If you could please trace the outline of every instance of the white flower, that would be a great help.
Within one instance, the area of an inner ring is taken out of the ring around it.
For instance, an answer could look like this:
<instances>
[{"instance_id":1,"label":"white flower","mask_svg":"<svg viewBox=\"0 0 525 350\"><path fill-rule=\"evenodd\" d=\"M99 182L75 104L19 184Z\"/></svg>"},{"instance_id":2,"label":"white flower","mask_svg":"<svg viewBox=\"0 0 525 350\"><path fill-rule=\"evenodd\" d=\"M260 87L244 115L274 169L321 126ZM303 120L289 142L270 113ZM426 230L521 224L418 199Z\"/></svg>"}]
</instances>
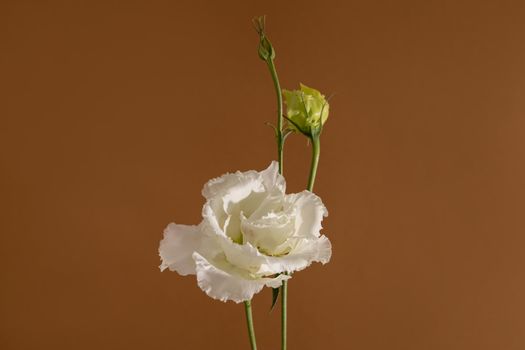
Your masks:
<instances>
[{"instance_id":1,"label":"white flower","mask_svg":"<svg viewBox=\"0 0 525 350\"><path fill-rule=\"evenodd\" d=\"M218 178L210 180L204 187L202 193L206 200L202 211L203 221L197 226L169 224L164 232L164 238L160 243L159 252L162 262L160 270L169 269L183 275L196 274L199 287L211 297L223 301L231 300L238 303L249 300L265 286L276 288L292 276L286 274L306 268L313 262L327 263L331 256L331 244L327 237L320 234L322 218L327 216L327 211L320 198L309 191L285 195L285 180L278 172L278 165L273 161L269 168L261 172L251 171L226 174Z\"/></svg>"}]
</instances>

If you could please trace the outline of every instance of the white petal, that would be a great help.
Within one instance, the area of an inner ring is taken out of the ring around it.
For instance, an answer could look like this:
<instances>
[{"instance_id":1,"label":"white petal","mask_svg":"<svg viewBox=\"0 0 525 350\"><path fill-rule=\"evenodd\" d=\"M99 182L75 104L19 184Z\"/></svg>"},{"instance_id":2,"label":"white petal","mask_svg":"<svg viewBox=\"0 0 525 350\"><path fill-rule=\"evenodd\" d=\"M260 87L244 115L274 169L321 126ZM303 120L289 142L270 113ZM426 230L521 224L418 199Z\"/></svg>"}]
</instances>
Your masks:
<instances>
[{"instance_id":1,"label":"white petal","mask_svg":"<svg viewBox=\"0 0 525 350\"><path fill-rule=\"evenodd\" d=\"M238 171L234 173L228 173L208 181L204 186L202 190L202 194L207 200L215 197L221 197L228 195L234 201L238 201L246 197L250 192L254 191L259 192L264 191L264 186L261 178L258 172L252 170L245 172Z\"/></svg>"},{"instance_id":2,"label":"white petal","mask_svg":"<svg viewBox=\"0 0 525 350\"><path fill-rule=\"evenodd\" d=\"M238 244L225 237L219 237L218 239L221 250L224 254L226 260L233 265L241 269L256 275L259 271L260 267L266 260L266 256L262 254L253 246L249 243L243 244Z\"/></svg>"},{"instance_id":3,"label":"white petal","mask_svg":"<svg viewBox=\"0 0 525 350\"><path fill-rule=\"evenodd\" d=\"M167 268L171 271L176 271L181 275L195 274L195 263L192 257L193 252L197 250L200 244L200 236L198 226L178 225L171 222L164 231L164 238L160 241L159 252L162 262L160 266L161 272Z\"/></svg>"},{"instance_id":4,"label":"white petal","mask_svg":"<svg viewBox=\"0 0 525 350\"><path fill-rule=\"evenodd\" d=\"M259 273L266 274L290 272L303 270L314 262L320 262L325 265L331 258L331 244L329 240L326 236L323 235L318 238L312 239L299 239L294 249L286 255L277 257L268 256L265 263L261 265Z\"/></svg>"},{"instance_id":5,"label":"white petal","mask_svg":"<svg viewBox=\"0 0 525 350\"><path fill-rule=\"evenodd\" d=\"M224 227L228 220L226 214L218 213L216 212L217 208L216 201L208 200L204 205L202 210L203 222L207 229L212 231L215 234L221 236L225 236Z\"/></svg>"},{"instance_id":6,"label":"white petal","mask_svg":"<svg viewBox=\"0 0 525 350\"><path fill-rule=\"evenodd\" d=\"M279 256L269 256L261 253L253 246L249 243L243 244L237 244L233 242L226 237L221 237L219 243L226 260L233 265L243 270L256 275L269 275L287 272L291 272L303 270L314 262L320 262L324 264L330 260L331 254L331 244L327 237L323 235L314 239L295 238L295 242L290 242L293 246L292 250L285 255Z\"/></svg>"},{"instance_id":7,"label":"white petal","mask_svg":"<svg viewBox=\"0 0 525 350\"><path fill-rule=\"evenodd\" d=\"M284 177L278 172L279 167L278 162L272 161L269 167L261 172L261 173L265 187L268 191L274 188L280 189L278 190L283 193L285 192L286 184Z\"/></svg>"},{"instance_id":8,"label":"white petal","mask_svg":"<svg viewBox=\"0 0 525 350\"><path fill-rule=\"evenodd\" d=\"M265 285L273 287L278 287L283 281L291 277L286 275L281 275L275 278L256 278L252 277L241 270L230 265L224 261L218 261L214 260L213 264L198 253L194 253L193 257L196 263L197 280L199 287L209 296L224 302L231 300L238 303L252 299L253 295L259 292Z\"/></svg>"},{"instance_id":9,"label":"white petal","mask_svg":"<svg viewBox=\"0 0 525 350\"><path fill-rule=\"evenodd\" d=\"M309 262L319 262L325 264L329 262L331 257L332 251L331 242L324 234L318 238L310 240L302 240L294 249L289 255L291 257L303 255L308 257Z\"/></svg>"},{"instance_id":10,"label":"white petal","mask_svg":"<svg viewBox=\"0 0 525 350\"><path fill-rule=\"evenodd\" d=\"M294 207L296 211L296 232L295 236L300 237L312 238L320 236L320 231L322 227L321 223L324 217L328 216L328 211L322 202L320 197L308 191L304 191L297 194L291 194L286 196L286 202Z\"/></svg>"},{"instance_id":11,"label":"white petal","mask_svg":"<svg viewBox=\"0 0 525 350\"><path fill-rule=\"evenodd\" d=\"M224 226L224 231L228 237L230 237L232 241L233 241L237 243L242 243L243 238L242 235L240 228L240 220L239 216L240 214L236 215L232 215L228 216Z\"/></svg>"},{"instance_id":12,"label":"white petal","mask_svg":"<svg viewBox=\"0 0 525 350\"><path fill-rule=\"evenodd\" d=\"M231 201L227 194L224 198L224 210L229 215L222 230L233 240L238 243L242 243L241 222L241 216L246 215L251 215L261 204L267 196L267 192L251 192L248 196L237 202Z\"/></svg>"},{"instance_id":13,"label":"white petal","mask_svg":"<svg viewBox=\"0 0 525 350\"><path fill-rule=\"evenodd\" d=\"M215 179L210 180L204 187L202 191L203 195L208 199L203 209L203 216L210 224L219 236L225 234L237 242L242 242L242 236L240 230L240 214L241 212L251 215L260 205L262 201L266 198L267 194L262 174L254 171L238 172L232 174L227 174Z\"/></svg>"},{"instance_id":14,"label":"white petal","mask_svg":"<svg viewBox=\"0 0 525 350\"><path fill-rule=\"evenodd\" d=\"M273 190L269 191L264 199L260 204L258 208L249 215L249 213L243 212L244 215L251 220L257 220L262 218L272 212L275 213L282 212L284 208L285 200L285 194L274 188ZM290 209L286 211L290 213L295 209L288 203L289 208Z\"/></svg>"},{"instance_id":15,"label":"white petal","mask_svg":"<svg viewBox=\"0 0 525 350\"><path fill-rule=\"evenodd\" d=\"M272 255L282 254L283 250L278 249L281 245L287 241L289 237L294 234L294 230L295 222L293 217L284 212L269 212L264 217L254 220L247 219L243 215L241 218L241 229L244 236L245 242L249 242L265 254Z\"/></svg>"}]
</instances>

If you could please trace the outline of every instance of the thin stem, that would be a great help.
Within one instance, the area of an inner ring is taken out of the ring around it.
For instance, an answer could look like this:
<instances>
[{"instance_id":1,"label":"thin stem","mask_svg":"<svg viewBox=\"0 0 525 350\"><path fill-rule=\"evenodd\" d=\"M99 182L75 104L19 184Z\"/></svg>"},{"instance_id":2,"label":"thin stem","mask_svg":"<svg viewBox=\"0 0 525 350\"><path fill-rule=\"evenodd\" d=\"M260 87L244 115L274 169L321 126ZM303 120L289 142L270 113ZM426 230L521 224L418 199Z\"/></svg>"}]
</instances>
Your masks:
<instances>
[{"instance_id":1,"label":"thin stem","mask_svg":"<svg viewBox=\"0 0 525 350\"><path fill-rule=\"evenodd\" d=\"M282 284L281 291L281 350L287 350L287 306L288 284L285 279ZM309 177L307 190L312 191L314 186L320 155L320 141L319 134L315 136L311 137L312 145L312 158Z\"/></svg>"},{"instance_id":2,"label":"thin stem","mask_svg":"<svg viewBox=\"0 0 525 350\"><path fill-rule=\"evenodd\" d=\"M252 315L251 300L244 302L245 308L246 319L249 337L251 348L252 350L256 350L257 349L255 333L254 328Z\"/></svg>"},{"instance_id":3,"label":"thin stem","mask_svg":"<svg viewBox=\"0 0 525 350\"><path fill-rule=\"evenodd\" d=\"M277 119L276 136L278 155L278 160L279 174L283 175L283 152L284 144L283 123L283 102L282 93L279 80L273 58L275 57L275 53L269 41L265 40L265 45L270 47L268 52L268 47L262 47L267 51L265 55L261 55L261 51L259 51L259 55L266 62L271 75L277 99ZM283 281L281 288L281 332L281 346L283 350L286 350L287 333L287 281ZM256 29L261 38L261 46L264 38L264 17L260 17L256 23Z\"/></svg>"},{"instance_id":4,"label":"thin stem","mask_svg":"<svg viewBox=\"0 0 525 350\"><path fill-rule=\"evenodd\" d=\"M287 346L287 298L288 284L287 280L284 280L282 284L281 291L281 348L282 350L286 350Z\"/></svg>"},{"instance_id":5,"label":"thin stem","mask_svg":"<svg viewBox=\"0 0 525 350\"><path fill-rule=\"evenodd\" d=\"M279 174L283 175L283 148L284 144L283 127L283 106L282 93L277 73L273 59L268 59L267 64L271 74L277 98L277 128L276 133L278 153ZM286 280L282 282L281 291L281 349L286 350L287 346L287 282Z\"/></svg>"},{"instance_id":6,"label":"thin stem","mask_svg":"<svg viewBox=\"0 0 525 350\"><path fill-rule=\"evenodd\" d=\"M277 73L273 59L268 59L267 64L271 74L276 94L277 100L277 126L276 135L277 139L278 153L279 173L282 174L283 172L283 147L284 143L283 130L283 108L282 93Z\"/></svg>"},{"instance_id":7,"label":"thin stem","mask_svg":"<svg viewBox=\"0 0 525 350\"><path fill-rule=\"evenodd\" d=\"M308 182L308 188L307 186L308 191L313 191L319 160L320 154L320 140L319 136L313 136L312 138L311 136L312 146L312 157L309 177Z\"/></svg>"}]
</instances>

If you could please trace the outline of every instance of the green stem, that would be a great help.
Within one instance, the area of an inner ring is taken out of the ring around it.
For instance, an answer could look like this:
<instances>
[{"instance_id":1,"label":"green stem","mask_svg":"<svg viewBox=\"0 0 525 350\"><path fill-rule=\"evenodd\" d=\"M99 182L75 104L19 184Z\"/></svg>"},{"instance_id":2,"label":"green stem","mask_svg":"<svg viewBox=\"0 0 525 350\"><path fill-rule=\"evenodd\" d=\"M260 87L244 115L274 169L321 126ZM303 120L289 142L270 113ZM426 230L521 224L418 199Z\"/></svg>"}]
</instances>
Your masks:
<instances>
[{"instance_id":1,"label":"green stem","mask_svg":"<svg viewBox=\"0 0 525 350\"><path fill-rule=\"evenodd\" d=\"M255 334L252 315L251 300L244 302L245 308L246 319L249 337L251 348L252 350L256 350L257 348Z\"/></svg>"},{"instance_id":2,"label":"green stem","mask_svg":"<svg viewBox=\"0 0 525 350\"><path fill-rule=\"evenodd\" d=\"M284 143L283 130L283 106L282 93L277 73L273 59L268 59L267 64L271 74L276 94L277 100L277 125L276 136L277 140L278 152L279 174L283 174L283 147Z\"/></svg>"},{"instance_id":3,"label":"green stem","mask_svg":"<svg viewBox=\"0 0 525 350\"><path fill-rule=\"evenodd\" d=\"M318 166L320 154L320 140L319 136L313 136L312 138L311 136L312 146L312 157L309 177L308 181L308 185L307 189L312 192L313 190L314 185Z\"/></svg>"},{"instance_id":4,"label":"green stem","mask_svg":"<svg viewBox=\"0 0 525 350\"><path fill-rule=\"evenodd\" d=\"M285 279L282 284L281 291L281 350L287 350L287 307L288 283ZM312 147L312 157L307 190L313 191L320 155L320 141L319 134L315 136L311 137Z\"/></svg>"},{"instance_id":5,"label":"green stem","mask_svg":"<svg viewBox=\"0 0 525 350\"><path fill-rule=\"evenodd\" d=\"M277 126L276 133L278 153L279 174L283 175L283 148L284 144L283 129L283 106L282 93L276 69L273 59L268 59L267 64L271 74L277 98ZM281 288L281 349L286 350L287 344L287 281L283 281Z\"/></svg>"},{"instance_id":6,"label":"green stem","mask_svg":"<svg viewBox=\"0 0 525 350\"><path fill-rule=\"evenodd\" d=\"M282 284L281 291L281 348L282 350L286 350L287 346L287 293L288 281L284 280Z\"/></svg>"}]
</instances>

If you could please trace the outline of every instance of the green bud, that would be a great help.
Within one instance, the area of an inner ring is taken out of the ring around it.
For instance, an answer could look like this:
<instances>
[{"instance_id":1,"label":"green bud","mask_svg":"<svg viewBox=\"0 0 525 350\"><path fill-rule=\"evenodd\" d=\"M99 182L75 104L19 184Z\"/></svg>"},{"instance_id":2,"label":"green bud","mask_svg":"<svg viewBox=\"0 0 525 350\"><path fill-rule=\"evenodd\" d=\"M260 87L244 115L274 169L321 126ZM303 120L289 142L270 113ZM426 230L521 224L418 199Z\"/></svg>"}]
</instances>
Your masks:
<instances>
[{"instance_id":1,"label":"green bud","mask_svg":"<svg viewBox=\"0 0 525 350\"><path fill-rule=\"evenodd\" d=\"M259 16L261 17L256 17L252 19L252 21L256 30L259 35L260 39L258 50L258 54L261 59L265 61L272 60L275 58L275 51L273 47L268 39L265 34L265 16Z\"/></svg>"},{"instance_id":2,"label":"green bud","mask_svg":"<svg viewBox=\"0 0 525 350\"><path fill-rule=\"evenodd\" d=\"M262 60L267 61L272 58L272 61L275 57L275 52L269 40L264 36L262 36L260 41L258 51L259 56Z\"/></svg>"},{"instance_id":3,"label":"green bud","mask_svg":"<svg viewBox=\"0 0 525 350\"><path fill-rule=\"evenodd\" d=\"M287 118L290 123L290 128L299 131L308 136L312 136L315 134L319 134L329 115L329 105L324 96L318 90L305 86L307 85L300 84L300 90L289 91L283 89L283 93L287 109Z\"/></svg>"}]
</instances>

